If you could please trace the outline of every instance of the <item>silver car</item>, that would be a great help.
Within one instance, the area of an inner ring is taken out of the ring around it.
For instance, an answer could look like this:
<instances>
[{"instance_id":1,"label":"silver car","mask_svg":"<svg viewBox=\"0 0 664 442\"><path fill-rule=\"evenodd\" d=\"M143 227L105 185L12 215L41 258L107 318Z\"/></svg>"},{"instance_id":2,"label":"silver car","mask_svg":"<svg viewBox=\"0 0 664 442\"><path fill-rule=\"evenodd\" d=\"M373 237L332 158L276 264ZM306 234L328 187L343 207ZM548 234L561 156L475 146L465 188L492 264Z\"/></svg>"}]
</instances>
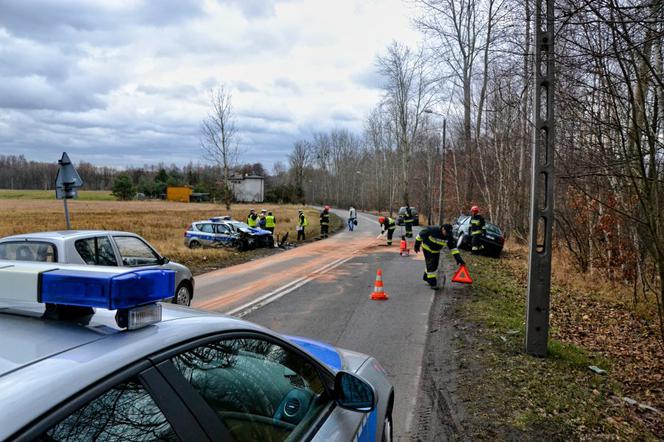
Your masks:
<instances>
[{"instance_id":1,"label":"silver car","mask_svg":"<svg viewBox=\"0 0 664 442\"><path fill-rule=\"evenodd\" d=\"M124 304L124 321L118 320L121 312L99 308L101 288L111 277L149 279L148 269L126 270L124 274L107 274L68 267L27 269L8 261L0 270L0 337L0 440L97 441L113 440L256 441L310 440L317 441L391 441L394 392L381 365L372 357L303 338L283 336L252 323L229 317L168 304L141 304L132 285L125 285L140 306L134 307ZM68 303L71 294L71 305L40 304L30 299ZM82 304L89 298L96 311Z\"/></svg>"},{"instance_id":2,"label":"silver car","mask_svg":"<svg viewBox=\"0 0 664 442\"><path fill-rule=\"evenodd\" d=\"M171 302L183 305L190 305L194 292L194 279L191 272L186 266L173 262L162 256L146 241L138 235L129 232L98 230L72 230L23 234L0 238L0 260L8 260L97 265L102 266L137 267L161 268L176 271L175 292Z\"/></svg>"}]
</instances>

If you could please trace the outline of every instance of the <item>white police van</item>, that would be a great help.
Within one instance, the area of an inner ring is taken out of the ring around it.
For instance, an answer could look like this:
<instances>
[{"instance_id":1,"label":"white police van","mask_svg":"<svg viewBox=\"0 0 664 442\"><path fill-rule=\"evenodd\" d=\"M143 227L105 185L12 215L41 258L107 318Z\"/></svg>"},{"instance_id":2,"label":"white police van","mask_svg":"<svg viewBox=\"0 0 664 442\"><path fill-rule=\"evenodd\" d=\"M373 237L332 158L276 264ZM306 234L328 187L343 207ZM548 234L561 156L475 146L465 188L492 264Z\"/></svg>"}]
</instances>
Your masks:
<instances>
[{"instance_id":1,"label":"white police van","mask_svg":"<svg viewBox=\"0 0 664 442\"><path fill-rule=\"evenodd\" d=\"M0 440L96 441L139 440L230 441L253 440L391 440L394 393L380 364L371 357L303 338L285 337L246 321L158 301L174 290L174 271L159 269L137 269L0 261Z\"/></svg>"}]
</instances>

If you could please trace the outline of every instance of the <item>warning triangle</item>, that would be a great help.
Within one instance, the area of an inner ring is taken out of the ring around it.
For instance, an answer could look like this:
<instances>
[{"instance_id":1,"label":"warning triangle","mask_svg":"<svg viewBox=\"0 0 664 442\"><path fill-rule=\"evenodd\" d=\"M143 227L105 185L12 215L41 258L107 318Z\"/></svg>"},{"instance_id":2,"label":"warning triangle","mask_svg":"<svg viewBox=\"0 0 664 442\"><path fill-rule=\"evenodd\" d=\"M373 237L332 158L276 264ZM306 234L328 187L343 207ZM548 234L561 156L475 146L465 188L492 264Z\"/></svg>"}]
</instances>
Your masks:
<instances>
[{"instance_id":1,"label":"warning triangle","mask_svg":"<svg viewBox=\"0 0 664 442\"><path fill-rule=\"evenodd\" d=\"M465 265L461 265L454 275L452 279L453 282L461 283L472 284L472 279L471 279L467 268Z\"/></svg>"}]
</instances>

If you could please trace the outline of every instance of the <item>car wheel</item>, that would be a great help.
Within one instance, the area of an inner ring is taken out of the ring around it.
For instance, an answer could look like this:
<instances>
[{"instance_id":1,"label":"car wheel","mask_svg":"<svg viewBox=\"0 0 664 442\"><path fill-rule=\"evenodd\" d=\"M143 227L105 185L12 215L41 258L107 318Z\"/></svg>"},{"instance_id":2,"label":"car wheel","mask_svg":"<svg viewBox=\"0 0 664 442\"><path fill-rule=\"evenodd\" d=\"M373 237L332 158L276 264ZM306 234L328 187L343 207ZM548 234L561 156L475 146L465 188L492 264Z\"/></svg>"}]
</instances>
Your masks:
<instances>
[{"instance_id":1,"label":"car wheel","mask_svg":"<svg viewBox=\"0 0 664 442\"><path fill-rule=\"evenodd\" d=\"M187 282L183 282L177 288L175 297L173 299L173 303L186 306L190 306L191 302L191 289Z\"/></svg>"},{"instance_id":2,"label":"car wheel","mask_svg":"<svg viewBox=\"0 0 664 442\"><path fill-rule=\"evenodd\" d=\"M391 442L393 439L392 420L391 416L387 416L384 421L384 423L381 441L384 442Z\"/></svg>"},{"instance_id":3,"label":"car wheel","mask_svg":"<svg viewBox=\"0 0 664 442\"><path fill-rule=\"evenodd\" d=\"M200 242L196 240L192 240L189 244L189 248L192 249L197 249L201 247L201 243Z\"/></svg>"}]
</instances>

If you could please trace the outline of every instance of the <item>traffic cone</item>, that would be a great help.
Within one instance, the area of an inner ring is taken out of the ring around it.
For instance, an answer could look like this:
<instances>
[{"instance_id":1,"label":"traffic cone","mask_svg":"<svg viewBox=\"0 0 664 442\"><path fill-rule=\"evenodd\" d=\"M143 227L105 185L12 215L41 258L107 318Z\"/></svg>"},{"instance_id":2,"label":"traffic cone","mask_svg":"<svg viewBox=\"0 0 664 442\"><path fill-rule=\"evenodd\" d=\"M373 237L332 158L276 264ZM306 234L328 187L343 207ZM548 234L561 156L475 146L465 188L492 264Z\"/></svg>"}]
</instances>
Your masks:
<instances>
[{"instance_id":1,"label":"traffic cone","mask_svg":"<svg viewBox=\"0 0 664 442\"><path fill-rule=\"evenodd\" d=\"M409 256L409 252L408 245L406 240L401 240L400 245L400 256Z\"/></svg>"},{"instance_id":2,"label":"traffic cone","mask_svg":"<svg viewBox=\"0 0 664 442\"><path fill-rule=\"evenodd\" d=\"M384 291L382 277L382 270L378 267L377 271L374 289L370 297L371 300L385 300L389 299L388 295Z\"/></svg>"}]
</instances>

